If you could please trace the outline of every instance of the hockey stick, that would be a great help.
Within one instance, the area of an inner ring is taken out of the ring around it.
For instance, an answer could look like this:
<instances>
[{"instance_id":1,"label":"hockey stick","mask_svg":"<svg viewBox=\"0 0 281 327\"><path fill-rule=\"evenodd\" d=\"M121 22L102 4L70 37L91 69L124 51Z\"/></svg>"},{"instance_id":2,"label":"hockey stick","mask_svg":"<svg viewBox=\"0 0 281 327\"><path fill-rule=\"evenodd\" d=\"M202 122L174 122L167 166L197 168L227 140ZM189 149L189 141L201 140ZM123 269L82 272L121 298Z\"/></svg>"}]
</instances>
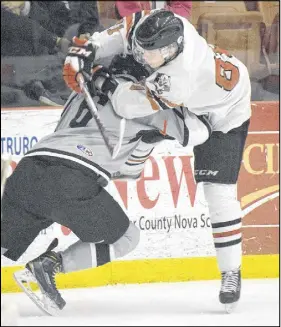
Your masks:
<instances>
[{"instance_id":1,"label":"hockey stick","mask_svg":"<svg viewBox=\"0 0 281 327\"><path fill-rule=\"evenodd\" d=\"M100 117L99 116L98 111L86 84L86 83L82 74L78 74L77 78L81 89L89 108L95 120L109 152L113 160L114 159L116 158L121 148L125 130L125 126L126 122L124 118L121 119L120 123L119 134L119 138L117 143L114 147L110 141L105 127L101 121Z\"/></svg>"}]
</instances>

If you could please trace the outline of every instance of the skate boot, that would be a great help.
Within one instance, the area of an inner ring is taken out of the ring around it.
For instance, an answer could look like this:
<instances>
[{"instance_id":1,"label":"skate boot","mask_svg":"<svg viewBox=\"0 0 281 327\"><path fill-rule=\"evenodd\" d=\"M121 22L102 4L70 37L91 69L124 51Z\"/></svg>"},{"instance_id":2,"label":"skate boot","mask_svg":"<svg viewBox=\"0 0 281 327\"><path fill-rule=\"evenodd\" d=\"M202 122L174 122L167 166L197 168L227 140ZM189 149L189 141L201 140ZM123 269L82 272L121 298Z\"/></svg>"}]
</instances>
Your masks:
<instances>
[{"instance_id":1,"label":"skate boot","mask_svg":"<svg viewBox=\"0 0 281 327\"><path fill-rule=\"evenodd\" d=\"M231 313L237 304L238 301L240 297L241 285L241 276L240 267L239 269L226 272L222 272L222 279L220 292L219 297L220 302L225 305L226 312Z\"/></svg>"},{"instance_id":2,"label":"skate boot","mask_svg":"<svg viewBox=\"0 0 281 327\"><path fill-rule=\"evenodd\" d=\"M60 254L51 250L56 246L58 242L56 238L49 247L46 252L26 264L26 268L25 270L14 273L15 279L19 285L37 306L45 312L51 315L56 315L58 309L62 310L66 303L57 289L55 281L55 274L62 271L62 259ZM42 294L41 298L36 295L31 289L28 282L33 282L37 283L40 289ZM25 285L28 284L28 287Z\"/></svg>"}]
</instances>

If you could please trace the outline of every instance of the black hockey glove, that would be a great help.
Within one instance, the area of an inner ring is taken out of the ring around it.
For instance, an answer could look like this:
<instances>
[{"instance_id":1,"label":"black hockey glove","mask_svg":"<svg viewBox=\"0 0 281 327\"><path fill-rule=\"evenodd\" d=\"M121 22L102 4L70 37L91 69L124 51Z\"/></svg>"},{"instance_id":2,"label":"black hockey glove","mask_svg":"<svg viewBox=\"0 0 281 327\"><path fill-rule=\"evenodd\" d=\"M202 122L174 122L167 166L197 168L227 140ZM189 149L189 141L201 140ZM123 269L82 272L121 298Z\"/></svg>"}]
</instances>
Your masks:
<instances>
[{"instance_id":1,"label":"black hockey glove","mask_svg":"<svg viewBox=\"0 0 281 327\"><path fill-rule=\"evenodd\" d=\"M118 82L106 67L104 67L101 65L96 65L92 70L92 83L95 88L96 89L98 94L101 94L107 97L110 95L112 95L115 91L118 85Z\"/></svg>"}]
</instances>

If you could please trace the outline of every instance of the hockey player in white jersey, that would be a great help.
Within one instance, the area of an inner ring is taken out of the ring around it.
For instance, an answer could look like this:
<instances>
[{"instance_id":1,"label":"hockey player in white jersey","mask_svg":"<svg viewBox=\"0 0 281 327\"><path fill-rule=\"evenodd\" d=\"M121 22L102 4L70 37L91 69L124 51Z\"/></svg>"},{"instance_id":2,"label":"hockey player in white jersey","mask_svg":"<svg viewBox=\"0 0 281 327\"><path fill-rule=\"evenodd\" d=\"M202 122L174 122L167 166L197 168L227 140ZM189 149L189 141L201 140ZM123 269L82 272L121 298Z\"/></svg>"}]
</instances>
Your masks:
<instances>
[{"instance_id":1,"label":"hockey player in white jersey","mask_svg":"<svg viewBox=\"0 0 281 327\"><path fill-rule=\"evenodd\" d=\"M93 75L99 89L109 95L115 110L119 115L128 119L149 116L163 110L180 107L197 115L208 115L213 131L211 138L205 143L194 148L196 181L202 182L206 199L208 203L218 264L222 277L219 299L230 311L240 298L241 280L242 238L241 230L242 214L239 201L237 199L237 181L251 114L250 98L251 90L248 72L244 64L226 51L207 43L187 20L166 10L156 10L139 12L125 18L112 27L100 33L96 33L88 40L74 39L77 46L70 49L65 61L64 78L70 88L80 90L75 77L78 72L84 72L85 77L91 66L102 58L117 54L132 56L145 67L148 73L141 83L129 82L112 87L98 71ZM203 174L205 170L213 172L207 176ZM92 63L90 63L89 54L91 54ZM83 55L83 50L87 55Z\"/></svg>"},{"instance_id":2,"label":"hockey player in white jersey","mask_svg":"<svg viewBox=\"0 0 281 327\"><path fill-rule=\"evenodd\" d=\"M2 203L1 247L6 257L16 262L41 231L55 222L70 228L80 240L63 251L53 251L57 244L57 238L42 255L27 263L26 270L15 272L15 279L31 299L44 311L51 314L64 307L66 303L57 289L54 277L57 272L66 273L101 266L134 250L139 241L139 229L132 223L119 205L104 188L111 179L138 179L151 152L158 143L167 140L176 140L184 146L189 145L194 146L203 143L209 138L211 131L208 121L180 108L167 111L160 111L155 115L129 120L126 125L126 129L119 154L114 160L110 156L96 123L82 94L73 92L66 104L55 132L43 138L24 156L7 182ZM121 117L117 115L105 93L94 98L101 120L106 127L110 139L113 143L117 142ZM115 77L106 73L107 82L111 85L119 85L135 78L128 75ZM43 294L41 299L27 285L32 281L37 281ZM94 79L90 84L93 88L95 83Z\"/></svg>"}]
</instances>

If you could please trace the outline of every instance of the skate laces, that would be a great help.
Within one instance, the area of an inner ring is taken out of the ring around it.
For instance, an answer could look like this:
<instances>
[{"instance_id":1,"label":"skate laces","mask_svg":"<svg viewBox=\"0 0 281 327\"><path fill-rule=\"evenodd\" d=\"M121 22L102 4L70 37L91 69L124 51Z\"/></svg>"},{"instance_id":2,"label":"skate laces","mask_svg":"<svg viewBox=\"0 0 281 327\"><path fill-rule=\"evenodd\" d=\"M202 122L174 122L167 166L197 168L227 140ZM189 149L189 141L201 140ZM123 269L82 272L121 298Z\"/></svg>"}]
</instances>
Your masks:
<instances>
[{"instance_id":1,"label":"skate laces","mask_svg":"<svg viewBox=\"0 0 281 327\"><path fill-rule=\"evenodd\" d=\"M58 265L54 267L54 273L52 274L55 274L61 272L61 267L62 266Z\"/></svg>"},{"instance_id":2,"label":"skate laces","mask_svg":"<svg viewBox=\"0 0 281 327\"><path fill-rule=\"evenodd\" d=\"M53 296L55 296L55 299L62 299L61 293L60 292L57 287L55 277L56 274L62 272L62 264L59 258L55 252L52 252L48 254L49 261L50 260L54 262L54 264L52 268L50 272L49 270L49 274L51 281L53 289ZM48 271L45 272L48 273Z\"/></svg>"},{"instance_id":3,"label":"skate laces","mask_svg":"<svg viewBox=\"0 0 281 327\"><path fill-rule=\"evenodd\" d=\"M57 268L54 268L51 274L52 283L54 288L55 288L55 291L59 294L61 293L58 291L55 279L55 276L57 272L61 272L57 269L60 267L55 267Z\"/></svg>"},{"instance_id":4,"label":"skate laces","mask_svg":"<svg viewBox=\"0 0 281 327\"><path fill-rule=\"evenodd\" d=\"M222 275L222 281L221 292L236 292L238 286L239 280L239 271L230 271L228 272L223 272Z\"/></svg>"},{"instance_id":5,"label":"skate laces","mask_svg":"<svg viewBox=\"0 0 281 327\"><path fill-rule=\"evenodd\" d=\"M52 252L49 255L48 253L48 258L54 262L54 266L52 268L51 274L52 280L54 284L55 287L58 288L56 287L55 276L56 274L61 272L62 270L62 265L56 253Z\"/></svg>"}]
</instances>

